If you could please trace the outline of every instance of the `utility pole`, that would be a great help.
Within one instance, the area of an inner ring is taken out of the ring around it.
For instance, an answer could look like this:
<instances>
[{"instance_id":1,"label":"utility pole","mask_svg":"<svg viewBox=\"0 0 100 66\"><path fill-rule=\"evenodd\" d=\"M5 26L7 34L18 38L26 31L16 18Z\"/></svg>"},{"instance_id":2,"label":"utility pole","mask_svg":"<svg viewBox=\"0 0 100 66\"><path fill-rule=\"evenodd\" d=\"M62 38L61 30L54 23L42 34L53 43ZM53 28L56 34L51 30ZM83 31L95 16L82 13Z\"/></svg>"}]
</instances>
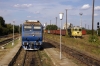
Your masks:
<instances>
[{"instance_id":1,"label":"utility pole","mask_svg":"<svg viewBox=\"0 0 100 66\"><path fill-rule=\"evenodd\" d=\"M88 31L89 29L89 24L88 26Z\"/></svg>"},{"instance_id":2,"label":"utility pole","mask_svg":"<svg viewBox=\"0 0 100 66\"><path fill-rule=\"evenodd\" d=\"M46 21L46 25L47 27L47 23Z\"/></svg>"},{"instance_id":3,"label":"utility pole","mask_svg":"<svg viewBox=\"0 0 100 66\"><path fill-rule=\"evenodd\" d=\"M20 24L19 26L19 41L20 39Z\"/></svg>"},{"instance_id":4,"label":"utility pole","mask_svg":"<svg viewBox=\"0 0 100 66\"><path fill-rule=\"evenodd\" d=\"M57 16L56 18L56 27L57 25Z\"/></svg>"},{"instance_id":5,"label":"utility pole","mask_svg":"<svg viewBox=\"0 0 100 66\"><path fill-rule=\"evenodd\" d=\"M82 17L83 13L79 13L80 15L80 27L82 27Z\"/></svg>"},{"instance_id":6,"label":"utility pole","mask_svg":"<svg viewBox=\"0 0 100 66\"><path fill-rule=\"evenodd\" d=\"M65 9L66 11L66 35L67 33L67 9Z\"/></svg>"},{"instance_id":7,"label":"utility pole","mask_svg":"<svg viewBox=\"0 0 100 66\"><path fill-rule=\"evenodd\" d=\"M92 37L94 34L94 0L93 0L92 9Z\"/></svg>"},{"instance_id":8,"label":"utility pole","mask_svg":"<svg viewBox=\"0 0 100 66\"><path fill-rule=\"evenodd\" d=\"M14 44L14 25L15 21L13 21L13 38L12 47Z\"/></svg>"},{"instance_id":9,"label":"utility pole","mask_svg":"<svg viewBox=\"0 0 100 66\"><path fill-rule=\"evenodd\" d=\"M85 25L85 30L86 28L86 23Z\"/></svg>"},{"instance_id":10,"label":"utility pole","mask_svg":"<svg viewBox=\"0 0 100 66\"><path fill-rule=\"evenodd\" d=\"M51 24L51 19L50 21L50 26Z\"/></svg>"},{"instance_id":11,"label":"utility pole","mask_svg":"<svg viewBox=\"0 0 100 66\"><path fill-rule=\"evenodd\" d=\"M67 8L66 10L66 31L67 29Z\"/></svg>"}]
</instances>

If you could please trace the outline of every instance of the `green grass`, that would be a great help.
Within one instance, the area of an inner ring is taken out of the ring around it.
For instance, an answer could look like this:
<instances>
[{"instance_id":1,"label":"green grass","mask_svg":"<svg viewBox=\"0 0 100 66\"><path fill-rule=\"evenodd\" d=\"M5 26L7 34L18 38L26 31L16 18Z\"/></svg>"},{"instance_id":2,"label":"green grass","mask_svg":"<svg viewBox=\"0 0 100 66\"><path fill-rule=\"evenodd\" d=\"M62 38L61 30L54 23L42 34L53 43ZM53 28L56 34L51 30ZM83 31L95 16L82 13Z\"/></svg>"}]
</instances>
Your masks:
<instances>
[{"instance_id":1,"label":"green grass","mask_svg":"<svg viewBox=\"0 0 100 66\"><path fill-rule=\"evenodd\" d=\"M0 42L4 41L5 40L7 39L5 38L0 38Z\"/></svg>"},{"instance_id":2,"label":"green grass","mask_svg":"<svg viewBox=\"0 0 100 66\"><path fill-rule=\"evenodd\" d=\"M11 42L4 46L6 48L4 49L0 49L0 59L4 58L2 57L4 56L6 56L4 55L10 51L10 49L14 48L18 43L19 41L19 39L16 39L14 45L12 47L12 42Z\"/></svg>"},{"instance_id":3,"label":"green grass","mask_svg":"<svg viewBox=\"0 0 100 66\"><path fill-rule=\"evenodd\" d=\"M61 42L65 45L75 49L79 51L88 53L96 57L99 57L100 59L100 48L96 48L96 47L100 47L100 39L96 42L92 43L88 41L89 37L88 36L84 36L84 38L83 39L77 38L71 38L67 36L62 36L61 40L62 38ZM50 40L57 41L59 44L60 40L60 36L58 35L54 36L56 35L49 34L45 34L46 37L52 39ZM96 46L94 47L91 46Z\"/></svg>"},{"instance_id":4,"label":"green grass","mask_svg":"<svg viewBox=\"0 0 100 66\"><path fill-rule=\"evenodd\" d=\"M14 45L12 47L12 42L8 43L5 47L6 49L10 49L14 47L18 44L19 40L20 39L15 39L14 41Z\"/></svg>"},{"instance_id":5,"label":"green grass","mask_svg":"<svg viewBox=\"0 0 100 66\"><path fill-rule=\"evenodd\" d=\"M54 66L51 60L47 54L43 51L41 51L41 54L43 66Z\"/></svg>"}]
</instances>

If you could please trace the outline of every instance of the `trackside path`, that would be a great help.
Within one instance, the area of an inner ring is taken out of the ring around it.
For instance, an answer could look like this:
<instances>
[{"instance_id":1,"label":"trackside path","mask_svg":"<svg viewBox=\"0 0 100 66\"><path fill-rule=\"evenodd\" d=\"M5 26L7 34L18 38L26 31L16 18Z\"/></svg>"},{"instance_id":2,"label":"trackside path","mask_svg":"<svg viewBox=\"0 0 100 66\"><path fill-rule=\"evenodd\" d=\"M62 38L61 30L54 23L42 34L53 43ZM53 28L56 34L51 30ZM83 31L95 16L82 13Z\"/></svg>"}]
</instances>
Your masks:
<instances>
[{"instance_id":1,"label":"trackside path","mask_svg":"<svg viewBox=\"0 0 100 66\"><path fill-rule=\"evenodd\" d=\"M8 52L0 61L0 66L9 66L9 63L13 60L15 59L13 59L16 54L20 48L21 47L21 43L19 42L16 46L9 51Z\"/></svg>"},{"instance_id":2,"label":"trackside path","mask_svg":"<svg viewBox=\"0 0 100 66\"><path fill-rule=\"evenodd\" d=\"M69 59L67 58L63 55L62 54L62 59L60 61L60 55L59 57L60 53L59 52L54 49L56 48L47 48L49 49L44 49L47 54L51 59L55 66L79 66L73 62Z\"/></svg>"}]
</instances>

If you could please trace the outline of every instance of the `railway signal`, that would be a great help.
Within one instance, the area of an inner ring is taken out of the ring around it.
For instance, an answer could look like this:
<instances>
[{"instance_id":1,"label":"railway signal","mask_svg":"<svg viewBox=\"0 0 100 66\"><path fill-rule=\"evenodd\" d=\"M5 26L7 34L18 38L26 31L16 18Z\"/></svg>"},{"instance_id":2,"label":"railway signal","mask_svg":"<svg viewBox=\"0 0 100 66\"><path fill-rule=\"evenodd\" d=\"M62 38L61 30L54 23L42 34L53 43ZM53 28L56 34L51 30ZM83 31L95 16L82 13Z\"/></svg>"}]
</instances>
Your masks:
<instances>
[{"instance_id":1,"label":"railway signal","mask_svg":"<svg viewBox=\"0 0 100 66\"><path fill-rule=\"evenodd\" d=\"M98 35L99 23L98 21L97 24L97 35Z\"/></svg>"},{"instance_id":2,"label":"railway signal","mask_svg":"<svg viewBox=\"0 0 100 66\"><path fill-rule=\"evenodd\" d=\"M97 22L97 29L99 29L99 22Z\"/></svg>"}]
</instances>

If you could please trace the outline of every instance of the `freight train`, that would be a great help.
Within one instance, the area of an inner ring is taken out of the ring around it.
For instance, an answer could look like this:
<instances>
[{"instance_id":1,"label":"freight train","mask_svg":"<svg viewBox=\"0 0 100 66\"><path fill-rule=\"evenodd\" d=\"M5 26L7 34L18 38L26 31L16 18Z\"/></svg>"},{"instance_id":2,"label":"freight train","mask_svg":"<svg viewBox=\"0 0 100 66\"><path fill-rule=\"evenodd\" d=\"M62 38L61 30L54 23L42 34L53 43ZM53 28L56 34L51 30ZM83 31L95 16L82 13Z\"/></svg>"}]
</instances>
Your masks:
<instances>
[{"instance_id":1,"label":"freight train","mask_svg":"<svg viewBox=\"0 0 100 66\"><path fill-rule=\"evenodd\" d=\"M86 33L87 32L80 27L78 26L75 26L67 28L67 32L66 34L66 30L65 29L61 30L61 35L66 36L64 35L68 34L70 37L78 37L82 38L82 35L85 35ZM51 34L60 35L60 30L45 30L46 33Z\"/></svg>"},{"instance_id":2,"label":"freight train","mask_svg":"<svg viewBox=\"0 0 100 66\"><path fill-rule=\"evenodd\" d=\"M41 23L39 22L41 21L35 20L26 20L22 25L22 47L26 50L38 50L42 47L41 44L42 46L43 34L43 27Z\"/></svg>"}]
</instances>

